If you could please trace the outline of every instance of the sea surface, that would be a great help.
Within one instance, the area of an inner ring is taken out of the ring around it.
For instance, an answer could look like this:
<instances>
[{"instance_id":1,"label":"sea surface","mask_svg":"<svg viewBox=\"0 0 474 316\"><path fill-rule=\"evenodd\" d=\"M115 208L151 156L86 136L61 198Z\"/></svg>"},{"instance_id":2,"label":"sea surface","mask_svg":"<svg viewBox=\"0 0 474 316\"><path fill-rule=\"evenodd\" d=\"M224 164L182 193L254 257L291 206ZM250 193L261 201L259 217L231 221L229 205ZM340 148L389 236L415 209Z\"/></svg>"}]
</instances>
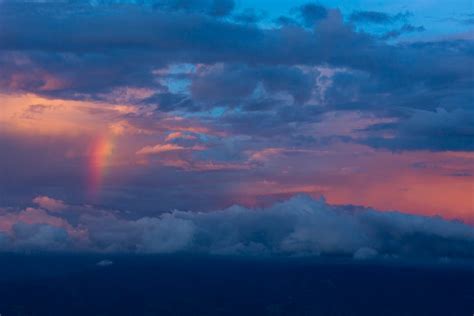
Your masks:
<instances>
[{"instance_id":1,"label":"sea surface","mask_svg":"<svg viewBox=\"0 0 474 316\"><path fill-rule=\"evenodd\" d=\"M360 261L336 259L298 258L254 258L182 255L125 255L5 254L0 256L0 316L33 315L204 315L358 315L394 316L413 315L473 316L474 311L474 267L468 263L456 264L447 262L434 264L378 261Z\"/></svg>"}]
</instances>

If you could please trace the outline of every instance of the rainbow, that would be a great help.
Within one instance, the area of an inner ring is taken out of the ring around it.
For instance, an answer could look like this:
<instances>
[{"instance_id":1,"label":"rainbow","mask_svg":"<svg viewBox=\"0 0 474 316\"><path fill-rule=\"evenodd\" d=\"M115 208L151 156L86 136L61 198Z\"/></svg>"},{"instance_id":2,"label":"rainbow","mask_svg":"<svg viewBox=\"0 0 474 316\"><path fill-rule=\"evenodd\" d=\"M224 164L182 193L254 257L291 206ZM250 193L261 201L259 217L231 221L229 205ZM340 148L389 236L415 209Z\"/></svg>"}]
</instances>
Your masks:
<instances>
[{"instance_id":1,"label":"rainbow","mask_svg":"<svg viewBox=\"0 0 474 316\"><path fill-rule=\"evenodd\" d=\"M88 169L87 192L90 199L96 200L98 197L100 192L103 179L108 163L110 157L112 153L113 147L112 140L107 136L103 135L99 135L92 143L90 148L88 160Z\"/></svg>"}]
</instances>

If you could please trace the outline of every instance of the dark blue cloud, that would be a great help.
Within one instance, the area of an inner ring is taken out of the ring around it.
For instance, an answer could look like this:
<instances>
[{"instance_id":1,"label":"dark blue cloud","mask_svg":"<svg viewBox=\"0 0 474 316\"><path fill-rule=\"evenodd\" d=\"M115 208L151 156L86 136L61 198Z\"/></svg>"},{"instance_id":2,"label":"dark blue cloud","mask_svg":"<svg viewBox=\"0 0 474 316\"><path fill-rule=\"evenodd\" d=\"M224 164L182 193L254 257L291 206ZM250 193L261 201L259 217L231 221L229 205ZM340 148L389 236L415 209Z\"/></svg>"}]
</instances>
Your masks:
<instances>
[{"instance_id":1,"label":"dark blue cloud","mask_svg":"<svg viewBox=\"0 0 474 316\"><path fill-rule=\"evenodd\" d=\"M238 20L232 12L233 1L190 1L141 2L141 6L130 1L82 3L78 2L30 3L11 1L0 3L0 92L31 92L50 97L69 99L104 99L104 95L119 87L143 87L155 91L154 95L136 103L158 105L158 111L177 111L183 113L196 113L218 107L236 108L241 112L215 119L216 124L235 130L237 126L252 126L259 121L281 132L289 131L288 124L316 120L321 112L355 110L404 120L412 116L412 109L432 111L438 108L453 111L472 107L474 54L474 42L467 40L445 40L389 44L379 37L357 30L351 21L389 24L406 20L408 13L392 15L372 11L352 13L347 23L340 11L313 4L303 5L297 9L298 16L286 18L287 23L276 25L260 25L256 19ZM161 70L180 63L201 64L201 68L178 77ZM405 24L381 37L392 38L406 32L422 31L422 27ZM163 84L163 80L185 80L188 88L175 92ZM54 87L44 88L51 77L62 84ZM329 75L321 74L320 68L328 68L333 72ZM302 105L314 106L312 109L297 109ZM450 148L461 148L466 141Z\"/></svg>"},{"instance_id":2,"label":"dark blue cloud","mask_svg":"<svg viewBox=\"0 0 474 316\"><path fill-rule=\"evenodd\" d=\"M198 73L192 81L191 90L193 98L198 101L207 102L209 106L215 104L235 106L247 103L247 100L256 94L258 99L258 83L262 84L262 88L269 94L275 94L281 92L288 93L298 105L308 101L315 83L315 77L318 73L311 73L307 74L297 67L274 66L272 67L268 66L250 67L243 65L218 65Z\"/></svg>"},{"instance_id":3,"label":"dark blue cloud","mask_svg":"<svg viewBox=\"0 0 474 316\"><path fill-rule=\"evenodd\" d=\"M234 0L160 0L156 1L152 1L152 5L154 9L174 11L179 11L195 13L201 13L208 14L214 16L225 16L231 13L235 5Z\"/></svg>"},{"instance_id":4,"label":"dark blue cloud","mask_svg":"<svg viewBox=\"0 0 474 316\"><path fill-rule=\"evenodd\" d=\"M328 13L328 10L324 7L323 6L311 3L309 3L304 5L299 8L300 14L302 18L305 25L308 26L312 26L318 21L327 17Z\"/></svg>"},{"instance_id":5,"label":"dark blue cloud","mask_svg":"<svg viewBox=\"0 0 474 316\"><path fill-rule=\"evenodd\" d=\"M377 124L370 127L366 130L374 132L374 136L370 137L366 142L372 146L377 147L388 148L394 150L431 150L435 151L444 150L450 150L455 151L457 150L474 151L474 112L471 110L457 110L450 112L440 109L435 112L421 111L417 111L407 119L395 123L381 124ZM376 136L377 132L391 132L392 137L387 138Z\"/></svg>"},{"instance_id":6,"label":"dark blue cloud","mask_svg":"<svg viewBox=\"0 0 474 316\"><path fill-rule=\"evenodd\" d=\"M422 26L414 26L410 24L404 24L403 26L398 29L393 30L386 32L388 33L383 34L382 39L390 39L398 37L403 34L410 33L418 32L422 32L426 29Z\"/></svg>"},{"instance_id":7,"label":"dark blue cloud","mask_svg":"<svg viewBox=\"0 0 474 316\"><path fill-rule=\"evenodd\" d=\"M358 23L365 23L386 24L390 24L394 23L398 21L403 21L412 15L410 12L399 13L393 15L382 12L374 11L356 11L349 16L349 20Z\"/></svg>"}]
</instances>

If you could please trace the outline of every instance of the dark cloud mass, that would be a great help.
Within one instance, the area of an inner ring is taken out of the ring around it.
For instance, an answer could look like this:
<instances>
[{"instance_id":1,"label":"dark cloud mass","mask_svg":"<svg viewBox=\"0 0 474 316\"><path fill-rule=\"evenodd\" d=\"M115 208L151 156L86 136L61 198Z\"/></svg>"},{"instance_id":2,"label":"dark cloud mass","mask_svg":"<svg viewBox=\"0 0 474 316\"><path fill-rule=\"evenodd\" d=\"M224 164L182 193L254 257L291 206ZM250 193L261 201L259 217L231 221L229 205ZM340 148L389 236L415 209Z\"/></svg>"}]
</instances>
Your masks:
<instances>
[{"instance_id":1,"label":"dark cloud mass","mask_svg":"<svg viewBox=\"0 0 474 316\"><path fill-rule=\"evenodd\" d=\"M382 12L374 11L356 11L350 15L349 19L354 22L368 23L385 24L390 24L398 21L402 21L407 19L412 14L409 12L400 13L392 15Z\"/></svg>"},{"instance_id":2,"label":"dark cloud mass","mask_svg":"<svg viewBox=\"0 0 474 316\"><path fill-rule=\"evenodd\" d=\"M309 3L304 5L299 8L301 16L306 26L312 26L316 22L327 17L328 13L327 9L325 7L318 5Z\"/></svg>"},{"instance_id":3,"label":"dark cloud mass","mask_svg":"<svg viewBox=\"0 0 474 316\"><path fill-rule=\"evenodd\" d=\"M181 11L193 13L201 13L208 14L214 16L224 16L229 14L233 9L235 5L234 0L192 0L188 1L182 0L160 0L152 2L152 7L155 9L167 10L172 11Z\"/></svg>"},{"instance_id":4,"label":"dark cloud mass","mask_svg":"<svg viewBox=\"0 0 474 316\"><path fill-rule=\"evenodd\" d=\"M245 102L255 93L259 83L261 83L263 88L270 94L276 94L280 92L285 92L289 94L297 104L301 104L308 100L315 82L316 73L312 72L307 74L297 67L290 67L280 66L266 67L264 66L251 68L244 65L216 65L198 73L196 78L192 81L191 92L194 99L198 101L207 101L208 105L212 106L213 104L236 105L240 103Z\"/></svg>"},{"instance_id":5,"label":"dark cloud mass","mask_svg":"<svg viewBox=\"0 0 474 316\"><path fill-rule=\"evenodd\" d=\"M377 103L376 111L390 111L402 107L412 107L456 109L471 104L473 77L471 70L474 66L472 42L460 40L387 44L376 35L360 32L345 22L340 11L311 4L304 5L298 9L308 29L296 25L268 28L263 28L256 24L239 24L213 16L228 14L233 3L227 1L167 1L121 6L101 3L79 4L75 2L31 3L7 1L1 3L0 20L0 90L14 92L33 92L50 97L98 99L99 95L120 87L143 87L157 90L155 99L163 102L162 110L196 111L199 102L205 108L216 106L240 106L254 109L247 102L255 104L255 89L260 82L268 93L287 92L297 104L306 103L320 88L320 82L315 82L316 72L302 70L302 66L331 67L361 74L364 79L356 78L350 89L342 88L348 81L340 83L338 75L329 77L329 91L345 89L335 102L328 97L326 103L332 108L345 110L349 107L363 111L374 111L372 104ZM158 83L163 79L174 79L165 73L157 74L155 70L179 63L199 63L207 65L207 72L199 71L184 78L190 82L189 96L177 95ZM368 20L381 23L404 19L409 14L401 13L392 16L377 12L357 12L350 16L352 20ZM392 39L404 33L423 31L424 27L405 24L399 28L386 32L381 38ZM201 10L211 10L214 15L201 14ZM220 89L211 89L217 83ZM322 105L320 100L313 105Z\"/></svg>"},{"instance_id":6,"label":"dark cloud mass","mask_svg":"<svg viewBox=\"0 0 474 316\"><path fill-rule=\"evenodd\" d=\"M329 67L359 73L364 76L363 80L356 79L351 88L338 95L338 101L329 103L329 107L343 110L348 107L363 111L374 111L373 103L377 103L377 110L389 111L398 107L415 107L452 109L466 106L471 103L473 76L473 46L471 41L445 41L386 44L379 36L357 31L353 26L345 22L340 11L310 4L298 8L306 28L295 25L267 28L254 24L240 24L213 16L230 13L231 1L163 1L138 5L129 3L125 6L97 3L93 5L70 2L44 3L2 2L0 14L0 87L2 91L33 92L50 97L94 99L119 87L143 87L157 90L155 99L163 101L162 110L196 111L197 101L205 108L216 106L242 106L245 110L248 102L255 103L255 90L259 82L270 95L286 91L298 105L306 102L322 87L315 80L316 73L301 67ZM206 65L208 70L186 75L183 79L190 82L189 96L176 95L158 82L162 79L174 79L165 73L155 71L180 63L198 63ZM352 21L364 19L379 22L399 20L408 17L407 12L391 16L377 12L356 12L351 17ZM424 27L406 24L381 36L385 39L393 39L401 34L422 31ZM329 91L340 89L336 70L336 77L329 77ZM214 15L202 14L202 10L215 12ZM315 100L313 106L320 106L322 102ZM217 83L220 89L211 89Z\"/></svg>"},{"instance_id":7,"label":"dark cloud mass","mask_svg":"<svg viewBox=\"0 0 474 316\"><path fill-rule=\"evenodd\" d=\"M373 125L367 129L374 132L379 132L384 130L393 132L395 137L387 138L381 138L376 136L369 138L368 143L375 147L385 147L397 150L418 150L422 149L433 150L466 150L470 151L474 150L474 112L469 110L458 110L450 112L440 109L434 112L420 111L416 111L409 119L401 121L397 123L379 124Z\"/></svg>"},{"instance_id":8,"label":"dark cloud mass","mask_svg":"<svg viewBox=\"0 0 474 316\"><path fill-rule=\"evenodd\" d=\"M381 37L384 39L389 39L398 37L401 35L406 33L421 32L425 31L425 28L422 26L415 26L410 24L406 24L404 25L398 29L392 30L386 33Z\"/></svg>"}]
</instances>

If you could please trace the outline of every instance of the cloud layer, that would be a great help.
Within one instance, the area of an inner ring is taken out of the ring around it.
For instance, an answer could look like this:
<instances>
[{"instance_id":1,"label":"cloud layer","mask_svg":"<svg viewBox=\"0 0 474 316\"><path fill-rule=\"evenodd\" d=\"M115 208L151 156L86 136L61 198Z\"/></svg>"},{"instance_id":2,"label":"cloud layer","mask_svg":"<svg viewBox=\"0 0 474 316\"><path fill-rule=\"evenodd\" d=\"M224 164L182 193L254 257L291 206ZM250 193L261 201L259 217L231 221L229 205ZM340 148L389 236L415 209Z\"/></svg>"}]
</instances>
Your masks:
<instances>
[{"instance_id":1,"label":"cloud layer","mask_svg":"<svg viewBox=\"0 0 474 316\"><path fill-rule=\"evenodd\" d=\"M107 209L132 210L135 220L176 208L197 211L224 209L234 203L257 208L302 192L315 197L324 195L331 204L356 204L383 210L393 209L420 215L437 215L474 224L474 205L472 199L474 140L472 101L474 97L474 43L470 24L459 22L470 17L469 13L447 18L439 15L462 11L465 6L435 5L429 2L391 5L361 2L358 8L334 0L330 6L301 2L280 12L257 0L251 9L231 0L140 0L46 1L0 0L0 153L0 195L4 205L21 205L21 219L55 215L36 228L14 227L12 214L4 224L12 236L36 236L43 240L62 240L61 228L76 238L92 238L79 226L81 216L68 214L69 207L44 197L36 199L39 209L28 207L35 196L54 196L75 205L95 204ZM154 223L122 223L137 234L163 219L153 218ZM188 245L185 230L194 240L196 223L191 219L191 228L184 224L182 243ZM359 257L381 250L367 245L360 245ZM121 243L114 240L105 244L127 249L129 236ZM25 248L37 238L19 243ZM40 226L53 223L61 230ZM55 248L66 247L57 241Z\"/></svg>"},{"instance_id":2,"label":"cloud layer","mask_svg":"<svg viewBox=\"0 0 474 316\"><path fill-rule=\"evenodd\" d=\"M256 209L234 206L220 211L206 212L194 212L174 211L154 217L131 218L125 214L93 208L89 206L72 206L48 197L38 197L34 200L38 207L19 211L3 210L1 217L3 224L1 238L2 251L55 251L59 250L97 252L140 253L199 253L223 255L277 256L343 256L357 259L380 258L395 258L428 259L451 258L474 259L474 228L460 222L446 221L439 217L427 217L348 206L330 206L323 200L315 200L307 196L301 195L265 208Z\"/></svg>"}]
</instances>

